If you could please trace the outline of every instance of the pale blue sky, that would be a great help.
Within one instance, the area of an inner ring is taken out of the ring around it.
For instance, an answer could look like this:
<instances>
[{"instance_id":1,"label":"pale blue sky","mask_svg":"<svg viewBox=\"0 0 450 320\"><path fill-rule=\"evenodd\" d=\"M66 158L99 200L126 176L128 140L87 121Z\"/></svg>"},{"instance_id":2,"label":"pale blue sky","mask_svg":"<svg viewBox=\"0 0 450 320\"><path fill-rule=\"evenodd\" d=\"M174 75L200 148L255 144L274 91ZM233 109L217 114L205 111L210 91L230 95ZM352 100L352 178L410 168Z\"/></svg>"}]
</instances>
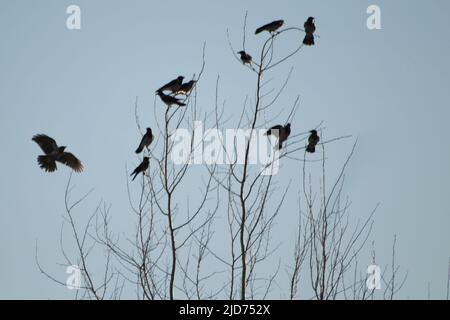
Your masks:
<instances>
[{"instance_id":1,"label":"pale blue sky","mask_svg":"<svg viewBox=\"0 0 450 320\"><path fill-rule=\"evenodd\" d=\"M253 91L252 75L235 62L227 44L226 29L230 29L231 38L238 47L244 14L248 9L248 48L254 48L262 41L250 31L264 23L282 18L288 26L302 26L307 16L314 15L320 37L315 48L307 48L274 73L280 81L292 65L294 72L286 91L277 104L280 108L290 105L298 93L301 97L301 106L293 124L294 131L304 131L324 120L328 137L352 134L359 137L359 144L347 175L346 193L352 200L352 214L358 218L363 217L379 202L373 235L381 265L389 263L390 247L394 233L398 236L397 262L410 273L400 298L426 298L429 282L432 298L444 298L448 258L450 254L450 205L448 200L450 175L449 123L450 117L450 44L448 18L450 3L444 0L424 1L298 1L177 1L166 2L146 1L66 1L60 0L22 1L2 0L0 14L0 142L3 150L0 162L3 173L0 182L0 298L70 298L72 293L48 280L40 274L34 261L35 245L38 240L41 261L53 273L64 279L65 269L55 264L62 261L59 249L59 234L63 212L63 195L69 172L66 167L48 175L37 167L36 158L40 151L30 138L37 133L46 133L78 155L86 166L85 172L73 179L80 193L94 187L93 200L83 207L90 211L100 198L112 204L114 218L119 226L130 217L126 193L125 166L132 167L138 163L134 154L138 135L134 122L133 105L135 97L139 96L142 114L148 106L146 122L152 127L154 90L163 83L181 74L188 77L200 68L203 41L207 43L205 75L198 87L202 108L213 107L216 76L220 73L222 94L231 113L239 113L244 97ZM65 27L66 9L69 4L78 4L82 11L82 30L70 31ZM366 29L366 7L374 3L381 7L382 31ZM330 147L327 156L339 165L352 145L350 141ZM292 220L288 213L296 211L297 201L293 199L285 204L277 228L288 227ZM299 163L289 162L277 179L289 179L289 171L298 169ZM280 247L279 257L289 257L291 247Z\"/></svg>"}]
</instances>

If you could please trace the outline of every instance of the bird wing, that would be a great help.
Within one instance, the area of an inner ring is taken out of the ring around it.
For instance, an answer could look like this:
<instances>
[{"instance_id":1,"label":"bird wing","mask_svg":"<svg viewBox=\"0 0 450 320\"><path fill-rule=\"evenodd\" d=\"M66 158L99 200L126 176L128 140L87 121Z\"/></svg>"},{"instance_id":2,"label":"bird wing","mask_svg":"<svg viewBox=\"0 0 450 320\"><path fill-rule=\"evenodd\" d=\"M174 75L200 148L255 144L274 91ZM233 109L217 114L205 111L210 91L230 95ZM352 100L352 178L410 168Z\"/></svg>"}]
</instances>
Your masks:
<instances>
[{"instance_id":1,"label":"bird wing","mask_svg":"<svg viewBox=\"0 0 450 320\"><path fill-rule=\"evenodd\" d=\"M315 26L314 24L310 24L306 22L305 21L304 27L306 34L312 35L315 31Z\"/></svg>"},{"instance_id":2,"label":"bird wing","mask_svg":"<svg viewBox=\"0 0 450 320\"><path fill-rule=\"evenodd\" d=\"M151 136L148 136L146 133L142 138L138 148L138 150L144 150L142 149L151 143Z\"/></svg>"},{"instance_id":3,"label":"bird wing","mask_svg":"<svg viewBox=\"0 0 450 320\"><path fill-rule=\"evenodd\" d=\"M317 135L311 135L308 140L309 144L313 144L316 145L320 140L319 136Z\"/></svg>"},{"instance_id":4,"label":"bird wing","mask_svg":"<svg viewBox=\"0 0 450 320\"><path fill-rule=\"evenodd\" d=\"M137 166L139 167L136 167L132 174L138 174L145 170L145 166L144 162L141 163Z\"/></svg>"},{"instance_id":5,"label":"bird wing","mask_svg":"<svg viewBox=\"0 0 450 320\"><path fill-rule=\"evenodd\" d=\"M183 83L177 91L178 92L185 92L187 93L192 87L190 83L184 83L184 85Z\"/></svg>"},{"instance_id":6,"label":"bird wing","mask_svg":"<svg viewBox=\"0 0 450 320\"><path fill-rule=\"evenodd\" d=\"M37 134L39 135L35 135L32 139L34 141L38 144L45 154L48 154L54 151L58 148L56 141L48 136L43 134Z\"/></svg>"},{"instance_id":7,"label":"bird wing","mask_svg":"<svg viewBox=\"0 0 450 320\"><path fill-rule=\"evenodd\" d=\"M139 147L141 149L145 147L148 143L149 137L146 135L144 135L141 140Z\"/></svg>"},{"instance_id":8,"label":"bird wing","mask_svg":"<svg viewBox=\"0 0 450 320\"><path fill-rule=\"evenodd\" d=\"M178 94L187 94L192 90L195 83L195 81L193 80L190 81L181 85L175 93Z\"/></svg>"},{"instance_id":9,"label":"bird wing","mask_svg":"<svg viewBox=\"0 0 450 320\"><path fill-rule=\"evenodd\" d=\"M284 129L284 127L281 131L280 129L280 135L279 139L281 143L282 142L286 141L290 134L290 130Z\"/></svg>"},{"instance_id":10,"label":"bird wing","mask_svg":"<svg viewBox=\"0 0 450 320\"><path fill-rule=\"evenodd\" d=\"M163 91L168 89L175 85L177 83L177 79L173 80L169 82L164 85L159 89L157 90L159 91Z\"/></svg>"},{"instance_id":11,"label":"bird wing","mask_svg":"<svg viewBox=\"0 0 450 320\"><path fill-rule=\"evenodd\" d=\"M172 103L178 103L179 101L180 100L176 98L171 96L167 96L165 97L167 102Z\"/></svg>"},{"instance_id":12,"label":"bird wing","mask_svg":"<svg viewBox=\"0 0 450 320\"><path fill-rule=\"evenodd\" d=\"M256 29L255 34L257 34L263 31L268 30L268 27L269 29L272 23L268 23Z\"/></svg>"},{"instance_id":13,"label":"bird wing","mask_svg":"<svg viewBox=\"0 0 450 320\"><path fill-rule=\"evenodd\" d=\"M81 172L83 169L83 167L79 159L75 157L72 153L66 152L65 152L56 160L68 166L77 172Z\"/></svg>"}]
</instances>

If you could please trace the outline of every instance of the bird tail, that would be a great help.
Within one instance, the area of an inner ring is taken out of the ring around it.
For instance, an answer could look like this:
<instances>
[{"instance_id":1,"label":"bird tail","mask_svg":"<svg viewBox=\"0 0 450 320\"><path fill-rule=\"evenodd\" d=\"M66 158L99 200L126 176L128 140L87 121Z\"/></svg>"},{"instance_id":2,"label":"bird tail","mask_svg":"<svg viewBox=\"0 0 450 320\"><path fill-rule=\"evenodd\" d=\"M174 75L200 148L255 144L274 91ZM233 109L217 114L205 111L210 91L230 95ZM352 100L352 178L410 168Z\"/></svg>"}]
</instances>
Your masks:
<instances>
[{"instance_id":1,"label":"bird tail","mask_svg":"<svg viewBox=\"0 0 450 320\"><path fill-rule=\"evenodd\" d=\"M265 30L263 29L265 28L261 27L257 29L256 28L255 35L261 33L261 32Z\"/></svg>"},{"instance_id":2,"label":"bird tail","mask_svg":"<svg viewBox=\"0 0 450 320\"><path fill-rule=\"evenodd\" d=\"M142 145L141 143L137 149L136 149L135 153L138 154L142 152L144 147L143 143Z\"/></svg>"},{"instance_id":3,"label":"bird tail","mask_svg":"<svg viewBox=\"0 0 450 320\"><path fill-rule=\"evenodd\" d=\"M306 151L310 153L314 153L315 151L315 145L309 144L306 149Z\"/></svg>"},{"instance_id":4,"label":"bird tail","mask_svg":"<svg viewBox=\"0 0 450 320\"><path fill-rule=\"evenodd\" d=\"M130 175L131 177L134 173L134 177L133 175L132 181L134 181L137 176L139 172L135 172L135 171Z\"/></svg>"},{"instance_id":5,"label":"bird tail","mask_svg":"<svg viewBox=\"0 0 450 320\"><path fill-rule=\"evenodd\" d=\"M316 44L314 42L314 35L307 35L309 34L305 35L303 42L304 45L312 45Z\"/></svg>"},{"instance_id":6,"label":"bird tail","mask_svg":"<svg viewBox=\"0 0 450 320\"><path fill-rule=\"evenodd\" d=\"M53 158L47 155L39 155L37 159L40 168L48 172L53 172L57 169L56 164L56 163Z\"/></svg>"}]
</instances>

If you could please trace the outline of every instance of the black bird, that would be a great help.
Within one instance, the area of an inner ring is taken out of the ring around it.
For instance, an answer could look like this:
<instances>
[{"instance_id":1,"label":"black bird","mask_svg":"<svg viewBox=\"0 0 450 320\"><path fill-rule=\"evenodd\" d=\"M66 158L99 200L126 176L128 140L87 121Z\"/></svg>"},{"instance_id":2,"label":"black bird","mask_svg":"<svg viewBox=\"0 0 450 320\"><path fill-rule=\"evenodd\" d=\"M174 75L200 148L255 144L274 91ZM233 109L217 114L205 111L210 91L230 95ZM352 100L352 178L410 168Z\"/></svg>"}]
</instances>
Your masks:
<instances>
[{"instance_id":1,"label":"black bird","mask_svg":"<svg viewBox=\"0 0 450 320\"><path fill-rule=\"evenodd\" d=\"M315 30L316 30L314 17L309 17L305 23L304 22L304 27L306 35L305 36L303 42L304 45L314 45L314 34Z\"/></svg>"},{"instance_id":2,"label":"black bird","mask_svg":"<svg viewBox=\"0 0 450 320\"><path fill-rule=\"evenodd\" d=\"M145 147L149 148L148 147L152 142L154 140L154 136L152 133L152 132L151 128L148 128L147 127L146 132L142 138L140 143L139 146L135 152L138 154L142 152L144 148Z\"/></svg>"},{"instance_id":3,"label":"black bird","mask_svg":"<svg viewBox=\"0 0 450 320\"><path fill-rule=\"evenodd\" d=\"M169 107L174 104L178 105L179 106L186 106L186 104L179 101L180 100L176 98L169 95L164 94L162 91L157 91L157 93L163 102Z\"/></svg>"},{"instance_id":4,"label":"black bird","mask_svg":"<svg viewBox=\"0 0 450 320\"><path fill-rule=\"evenodd\" d=\"M178 90L182 84L184 77L182 76L178 76L177 78L164 85L159 89L156 91L157 93L160 91L169 91L174 92Z\"/></svg>"},{"instance_id":5,"label":"black bird","mask_svg":"<svg viewBox=\"0 0 450 320\"><path fill-rule=\"evenodd\" d=\"M194 86L197 82L196 80L191 80L191 81L184 83L176 90L175 95L181 94L188 95L188 93L192 90Z\"/></svg>"},{"instance_id":6,"label":"black bird","mask_svg":"<svg viewBox=\"0 0 450 320\"><path fill-rule=\"evenodd\" d=\"M278 20L274 21L256 29L255 34L258 34L264 31L267 31L271 33L276 31L278 29L284 24L284 20Z\"/></svg>"},{"instance_id":7,"label":"black bird","mask_svg":"<svg viewBox=\"0 0 450 320\"><path fill-rule=\"evenodd\" d=\"M46 135L42 134L37 135L33 136L32 140L38 144L45 154L38 156L37 160L41 168L47 172L53 172L57 170L56 161L68 166L77 172L81 172L83 169L83 167L79 159L78 159L71 153L64 151L67 146L58 146L55 140Z\"/></svg>"},{"instance_id":8,"label":"black bird","mask_svg":"<svg viewBox=\"0 0 450 320\"><path fill-rule=\"evenodd\" d=\"M308 145L306 149L306 151L310 153L314 153L315 152L315 148L317 144L320 140L320 138L318 135L316 130L311 130L310 132L311 134L308 139Z\"/></svg>"},{"instance_id":9,"label":"black bird","mask_svg":"<svg viewBox=\"0 0 450 320\"><path fill-rule=\"evenodd\" d=\"M143 160L139 166L132 172L130 176L134 176L132 179L133 182L134 180L140 173L145 174L145 171L148 169L149 165L149 157L144 157Z\"/></svg>"},{"instance_id":10,"label":"black bird","mask_svg":"<svg viewBox=\"0 0 450 320\"><path fill-rule=\"evenodd\" d=\"M286 141L289 136L291 132L291 124L289 123L284 126L280 125L278 125L274 126L268 130L265 134L266 135L273 135L277 137L278 137L278 149L281 149L282 147L283 142Z\"/></svg>"},{"instance_id":11,"label":"black bird","mask_svg":"<svg viewBox=\"0 0 450 320\"><path fill-rule=\"evenodd\" d=\"M251 64L252 58L249 54L244 51L240 51L236 53L240 54L240 58L243 63L244 64L249 63L247 64Z\"/></svg>"}]
</instances>

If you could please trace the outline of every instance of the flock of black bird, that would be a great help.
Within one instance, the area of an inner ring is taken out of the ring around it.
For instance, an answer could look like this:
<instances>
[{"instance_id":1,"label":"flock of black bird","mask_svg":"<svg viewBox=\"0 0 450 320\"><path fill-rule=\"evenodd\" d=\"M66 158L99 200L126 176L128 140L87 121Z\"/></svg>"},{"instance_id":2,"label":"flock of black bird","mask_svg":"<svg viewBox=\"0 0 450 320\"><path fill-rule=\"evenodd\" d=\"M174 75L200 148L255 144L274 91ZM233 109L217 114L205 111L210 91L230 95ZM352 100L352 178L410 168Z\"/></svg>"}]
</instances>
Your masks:
<instances>
[{"instance_id":1,"label":"flock of black bird","mask_svg":"<svg viewBox=\"0 0 450 320\"><path fill-rule=\"evenodd\" d=\"M31 139L38 144L44 153L44 155L39 155L37 161L40 167L47 172L53 172L57 170L56 161L68 166L76 172L80 172L84 169L80 160L71 153L65 151L66 146L58 146L54 139L44 134L37 134ZM174 105L181 107L186 106L182 99L176 97L179 95L184 95L186 99L195 85L197 81L193 80L183 83L184 77L180 76L164 85L155 92L167 107ZM264 134L277 136L278 142L277 148L280 149L291 133L291 123L284 125L275 125ZM305 37L302 44L310 46L314 44L315 21L313 17L309 17L304 24ZM256 29L255 34L267 31L273 36L280 27L284 24L284 20L275 20ZM146 148L148 149L154 138L151 128L147 128L135 153L139 154ZM306 151L314 154L316 146L320 140L316 130L311 130ZM144 175L149 166L149 156L144 156L143 161L135 169L131 174L133 180L141 173ZM252 57L243 50L238 53L243 64L252 64Z\"/></svg>"}]
</instances>

